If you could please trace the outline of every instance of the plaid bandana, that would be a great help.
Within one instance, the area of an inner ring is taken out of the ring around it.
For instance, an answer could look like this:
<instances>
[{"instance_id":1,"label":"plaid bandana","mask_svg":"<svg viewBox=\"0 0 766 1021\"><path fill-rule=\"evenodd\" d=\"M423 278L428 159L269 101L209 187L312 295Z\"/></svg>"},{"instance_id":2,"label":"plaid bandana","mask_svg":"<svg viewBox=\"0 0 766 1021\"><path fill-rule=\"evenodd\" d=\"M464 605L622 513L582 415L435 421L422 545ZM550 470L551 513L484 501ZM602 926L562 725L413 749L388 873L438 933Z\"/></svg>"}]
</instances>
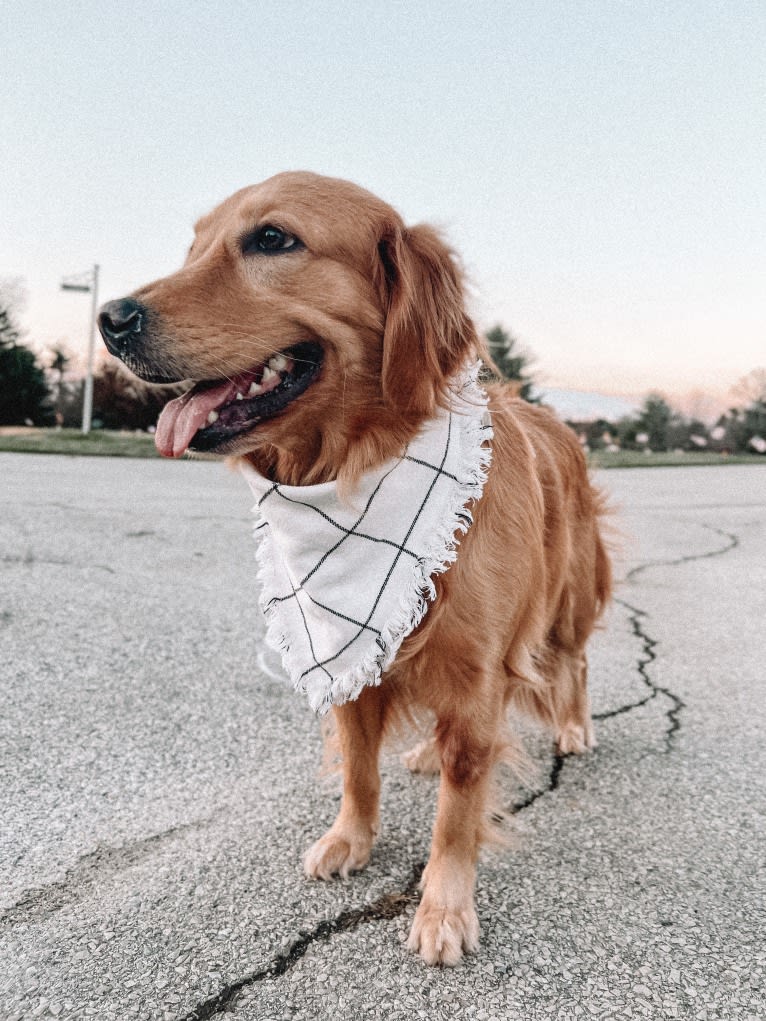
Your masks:
<instances>
[{"instance_id":1,"label":"plaid bandana","mask_svg":"<svg viewBox=\"0 0 766 1021\"><path fill-rule=\"evenodd\" d=\"M362 476L350 502L339 501L336 482L305 486L288 486L268 481L243 460L240 467L255 496L258 575L261 586L260 604L266 619L268 640L281 654L283 664L296 689L305 691L312 708L323 715L332 705L355 699L365 685L378 685L404 640L422 620L436 594L432 576L445 571L456 558L459 538L473 521L469 505L480 498L490 462L492 433L486 395L477 382L479 363L453 382L451 404L426 423L401 456Z\"/></svg>"}]
</instances>

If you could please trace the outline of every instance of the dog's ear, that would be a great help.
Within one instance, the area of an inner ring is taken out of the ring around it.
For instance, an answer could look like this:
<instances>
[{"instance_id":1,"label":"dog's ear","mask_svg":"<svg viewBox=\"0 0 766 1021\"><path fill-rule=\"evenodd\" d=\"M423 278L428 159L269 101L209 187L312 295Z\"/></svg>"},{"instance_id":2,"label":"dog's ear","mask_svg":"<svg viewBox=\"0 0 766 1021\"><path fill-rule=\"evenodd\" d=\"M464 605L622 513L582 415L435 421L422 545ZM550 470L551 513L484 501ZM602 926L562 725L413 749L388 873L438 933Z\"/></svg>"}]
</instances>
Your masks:
<instances>
[{"instance_id":1,"label":"dog's ear","mask_svg":"<svg viewBox=\"0 0 766 1021\"><path fill-rule=\"evenodd\" d=\"M445 394L447 382L469 356L481 349L474 326L465 310L462 276L451 252L435 230L425 225L407 228L396 225L388 230L378 246L387 310L383 341L382 384L385 402L406 414L425 416L432 415L439 400Z\"/></svg>"}]
</instances>

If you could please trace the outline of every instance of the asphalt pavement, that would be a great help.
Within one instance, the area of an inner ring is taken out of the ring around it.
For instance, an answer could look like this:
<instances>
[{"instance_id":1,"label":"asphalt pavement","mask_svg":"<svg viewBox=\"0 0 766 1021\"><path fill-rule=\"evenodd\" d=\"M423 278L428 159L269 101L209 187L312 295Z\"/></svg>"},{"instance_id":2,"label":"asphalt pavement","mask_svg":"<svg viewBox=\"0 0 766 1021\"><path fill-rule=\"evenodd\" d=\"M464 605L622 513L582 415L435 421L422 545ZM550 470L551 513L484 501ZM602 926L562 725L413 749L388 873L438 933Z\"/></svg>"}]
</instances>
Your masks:
<instances>
[{"instance_id":1,"label":"asphalt pavement","mask_svg":"<svg viewBox=\"0 0 766 1021\"><path fill-rule=\"evenodd\" d=\"M383 832L367 870L345 881L311 882L301 875L301 853L332 821L339 799L338 780L322 776L319 724L302 700L282 682L262 676L255 659L262 640L251 535L250 495L243 481L220 464L0 454L0 1019L202 1019L228 1015L240 1021L447 1018L523 1021L628 1018L763 1021L766 1003L766 466L610 470L598 478L620 508L621 554L617 599L591 647L591 687L600 747L587 757L556 759L546 736L526 728L540 776L528 790L502 777L514 849L486 853L479 869L477 904L482 930L481 949L454 969L430 969L403 946L417 902L416 882L428 851L437 782L408 774L392 749L383 760Z\"/></svg>"}]
</instances>

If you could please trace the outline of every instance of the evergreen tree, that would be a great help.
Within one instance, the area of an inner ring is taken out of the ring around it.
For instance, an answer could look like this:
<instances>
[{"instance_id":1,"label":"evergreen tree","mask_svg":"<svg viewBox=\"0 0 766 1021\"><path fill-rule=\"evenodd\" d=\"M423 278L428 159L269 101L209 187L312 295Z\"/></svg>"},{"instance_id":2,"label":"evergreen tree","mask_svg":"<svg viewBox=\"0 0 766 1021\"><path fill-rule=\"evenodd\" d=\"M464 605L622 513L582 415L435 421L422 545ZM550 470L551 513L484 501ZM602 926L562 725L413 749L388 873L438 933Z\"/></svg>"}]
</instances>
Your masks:
<instances>
[{"instance_id":1,"label":"evergreen tree","mask_svg":"<svg viewBox=\"0 0 766 1021\"><path fill-rule=\"evenodd\" d=\"M485 337L490 355L502 378L509 381L515 381L518 385L518 396L531 403L538 403L539 398L533 395L534 381L529 371L531 364L531 360L527 353L520 348L516 339L499 324L486 333Z\"/></svg>"},{"instance_id":2,"label":"evergreen tree","mask_svg":"<svg viewBox=\"0 0 766 1021\"><path fill-rule=\"evenodd\" d=\"M674 420L674 412L662 395L655 393L648 395L641 410L638 420L638 433L646 433L648 437L648 446L653 451L666 451L668 447L669 433L671 424Z\"/></svg>"},{"instance_id":3,"label":"evergreen tree","mask_svg":"<svg viewBox=\"0 0 766 1021\"><path fill-rule=\"evenodd\" d=\"M50 403L50 392L43 369L38 363L35 353L20 342L21 333L14 317L12 303L4 293L0 292L0 425L17 425L29 422L38 425L50 424L52 420L52 411Z\"/></svg>"}]
</instances>

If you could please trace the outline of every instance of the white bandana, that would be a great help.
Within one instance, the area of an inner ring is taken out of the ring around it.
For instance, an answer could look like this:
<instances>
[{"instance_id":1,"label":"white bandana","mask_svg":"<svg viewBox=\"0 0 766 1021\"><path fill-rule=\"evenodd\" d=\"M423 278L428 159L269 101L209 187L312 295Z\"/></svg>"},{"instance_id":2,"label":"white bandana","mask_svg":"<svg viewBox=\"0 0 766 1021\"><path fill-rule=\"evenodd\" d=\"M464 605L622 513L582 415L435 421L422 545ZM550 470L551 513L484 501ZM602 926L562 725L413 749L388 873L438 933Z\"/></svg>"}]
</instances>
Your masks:
<instances>
[{"instance_id":1,"label":"white bandana","mask_svg":"<svg viewBox=\"0 0 766 1021\"><path fill-rule=\"evenodd\" d=\"M456 558L458 535L466 532L473 519L468 505L480 498L490 462L492 432L485 393L477 382L479 363L453 384L450 410L440 410L410 443L403 455L362 476L349 503L339 501L336 482L305 486L288 486L268 481L243 460L240 467L255 496L258 577L261 585L260 605L266 619L268 641L281 652L283 665L296 689L306 691L311 708L320 713L357 697L365 685L378 685L404 640L421 621L436 593L431 576L445 571Z\"/></svg>"}]
</instances>

